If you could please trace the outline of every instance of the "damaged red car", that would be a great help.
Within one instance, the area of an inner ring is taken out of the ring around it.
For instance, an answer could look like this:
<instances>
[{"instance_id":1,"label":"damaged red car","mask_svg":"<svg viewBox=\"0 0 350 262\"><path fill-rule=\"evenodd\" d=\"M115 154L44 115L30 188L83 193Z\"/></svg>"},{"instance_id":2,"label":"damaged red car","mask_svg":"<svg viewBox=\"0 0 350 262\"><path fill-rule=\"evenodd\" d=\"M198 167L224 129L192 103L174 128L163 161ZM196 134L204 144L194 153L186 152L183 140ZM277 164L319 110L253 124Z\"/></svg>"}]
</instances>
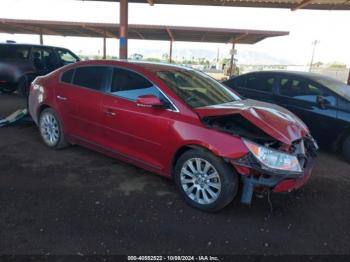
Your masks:
<instances>
[{"instance_id":1,"label":"damaged red car","mask_svg":"<svg viewBox=\"0 0 350 262\"><path fill-rule=\"evenodd\" d=\"M66 66L44 77L39 77L32 83L29 99L30 114L38 126L44 143L51 148L58 149L73 144L78 144L133 164L161 175L173 178L182 196L189 205L205 211L216 211L226 206L241 192L240 198L242 203L250 204L254 191L271 190L275 192L287 192L301 187L310 177L317 146L308 129L300 119L285 109L275 105L242 98L205 74L191 69L172 65L136 62L106 61L88 61Z\"/></svg>"}]
</instances>

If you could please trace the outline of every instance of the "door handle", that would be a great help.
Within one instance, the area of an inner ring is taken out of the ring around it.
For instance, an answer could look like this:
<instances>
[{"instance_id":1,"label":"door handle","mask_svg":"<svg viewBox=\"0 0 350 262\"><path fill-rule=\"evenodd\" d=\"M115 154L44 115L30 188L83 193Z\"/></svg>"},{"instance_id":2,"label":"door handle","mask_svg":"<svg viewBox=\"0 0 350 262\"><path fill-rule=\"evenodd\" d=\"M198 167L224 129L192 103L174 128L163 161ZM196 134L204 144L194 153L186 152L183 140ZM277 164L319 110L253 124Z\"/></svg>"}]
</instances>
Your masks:
<instances>
[{"instance_id":1,"label":"door handle","mask_svg":"<svg viewBox=\"0 0 350 262\"><path fill-rule=\"evenodd\" d=\"M58 95L57 94L57 99L62 101L66 101L67 99L68 98Z\"/></svg>"},{"instance_id":2,"label":"door handle","mask_svg":"<svg viewBox=\"0 0 350 262\"><path fill-rule=\"evenodd\" d=\"M114 111L108 109L103 112L108 116L114 117L116 114Z\"/></svg>"}]
</instances>

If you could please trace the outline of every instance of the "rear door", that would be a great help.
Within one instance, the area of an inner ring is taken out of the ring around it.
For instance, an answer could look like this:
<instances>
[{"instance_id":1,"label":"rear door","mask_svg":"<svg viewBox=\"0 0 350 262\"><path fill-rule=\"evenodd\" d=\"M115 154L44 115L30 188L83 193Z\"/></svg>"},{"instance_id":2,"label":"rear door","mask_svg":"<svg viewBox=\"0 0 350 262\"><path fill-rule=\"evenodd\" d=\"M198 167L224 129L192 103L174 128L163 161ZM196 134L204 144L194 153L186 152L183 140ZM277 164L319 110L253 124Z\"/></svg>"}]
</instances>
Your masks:
<instances>
[{"instance_id":1,"label":"rear door","mask_svg":"<svg viewBox=\"0 0 350 262\"><path fill-rule=\"evenodd\" d=\"M165 147L168 137L169 128L172 117L176 112L172 111L169 101L154 84L138 73L124 68L114 68L111 83L111 89L109 93L104 95L102 103L103 118L103 122L105 133L105 139L104 144L111 149L127 157L147 165L155 169L162 169L163 165L161 159L164 158ZM161 108L144 107L136 104L137 97L142 95L154 95L159 97L165 104L169 104L169 109Z\"/></svg>"},{"instance_id":2,"label":"rear door","mask_svg":"<svg viewBox=\"0 0 350 262\"><path fill-rule=\"evenodd\" d=\"M309 128L313 136L320 141L327 141L332 140L331 135L337 127L337 97L331 92L320 85L312 81L305 78L291 75L286 75L282 74L278 80L278 90L279 94L278 99L278 104L290 110L302 119ZM325 106L321 107L316 101L322 96L326 102Z\"/></svg>"},{"instance_id":3,"label":"rear door","mask_svg":"<svg viewBox=\"0 0 350 262\"><path fill-rule=\"evenodd\" d=\"M76 138L99 144L103 138L103 132L101 128L101 122L102 116L101 106L102 98L107 86L107 78L109 70L109 67L101 66L83 66L67 72L67 75L63 74L61 80L60 86L56 91L56 98L59 109L64 119L65 130L70 135Z\"/></svg>"}]
</instances>

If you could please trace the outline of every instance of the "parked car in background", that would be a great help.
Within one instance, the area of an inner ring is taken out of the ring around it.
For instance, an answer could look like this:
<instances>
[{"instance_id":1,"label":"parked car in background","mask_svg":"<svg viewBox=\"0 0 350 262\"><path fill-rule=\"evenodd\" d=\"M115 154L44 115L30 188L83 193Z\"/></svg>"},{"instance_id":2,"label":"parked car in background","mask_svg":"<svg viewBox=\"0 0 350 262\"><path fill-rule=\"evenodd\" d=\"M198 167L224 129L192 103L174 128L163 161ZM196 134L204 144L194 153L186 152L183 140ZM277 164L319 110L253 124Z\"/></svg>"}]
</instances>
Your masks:
<instances>
[{"instance_id":1,"label":"parked car in background","mask_svg":"<svg viewBox=\"0 0 350 262\"><path fill-rule=\"evenodd\" d=\"M79 61L79 57L69 50L64 48L48 46L25 44L5 43L0 45L0 91L6 93L11 93L17 90L23 94L26 95L31 82L38 76L47 74L60 67L72 63Z\"/></svg>"},{"instance_id":2,"label":"parked car in background","mask_svg":"<svg viewBox=\"0 0 350 262\"><path fill-rule=\"evenodd\" d=\"M245 97L276 104L284 107L294 113L302 119L310 129L311 133L322 147L335 150L341 150L346 159L350 162L350 87L344 83L328 77L317 74L304 72L274 71L263 71L248 73L223 82L224 84Z\"/></svg>"},{"instance_id":3,"label":"parked car in background","mask_svg":"<svg viewBox=\"0 0 350 262\"><path fill-rule=\"evenodd\" d=\"M243 181L241 202L250 204L254 189L271 189L278 193L300 188L310 176L317 146L303 122L288 111L278 106L252 100L243 100L223 85L204 74L192 69L170 65L132 62L106 61L101 60L74 63L46 76L37 78L32 84L29 97L29 110L33 120L37 123L44 143L51 148L61 148L71 144L79 144L126 161L164 176L173 177L179 190L189 205L203 210L214 211L223 208L236 196L241 181Z\"/></svg>"}]
</instances>

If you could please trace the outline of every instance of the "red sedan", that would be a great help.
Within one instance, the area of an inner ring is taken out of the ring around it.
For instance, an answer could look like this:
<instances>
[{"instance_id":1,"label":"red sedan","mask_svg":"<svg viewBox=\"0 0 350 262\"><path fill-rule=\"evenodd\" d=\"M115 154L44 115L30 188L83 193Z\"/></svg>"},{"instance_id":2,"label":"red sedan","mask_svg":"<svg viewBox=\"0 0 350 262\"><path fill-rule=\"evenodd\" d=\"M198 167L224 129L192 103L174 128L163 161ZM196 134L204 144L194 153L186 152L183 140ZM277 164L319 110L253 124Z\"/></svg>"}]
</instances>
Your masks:
<instances>
[{"instance_id":1,"label":"red sedan","mask_svg":"<svg viewBox=\"0 0 350 262\"><path fill-rule=\"evenodd\" d=\"M317 146L304 123L287 110L275 105L242 98L203 73L190 69L173 65L132 62L106 61L88 61L66 66L46 76L37 78L32 84L29 99L30 114L39 127L40 133L45 144L51 148L58 149L73 144L78 144L128 162L161 175L174 178L176 185L188 204L199 209L207 211L216 211L230 203L236 195L240 186L243 186L241 202L250 204L254 190L272 190L276 192L290 191L298 188L306 182L310 175Z\"/></svg>"}]
</instances>

